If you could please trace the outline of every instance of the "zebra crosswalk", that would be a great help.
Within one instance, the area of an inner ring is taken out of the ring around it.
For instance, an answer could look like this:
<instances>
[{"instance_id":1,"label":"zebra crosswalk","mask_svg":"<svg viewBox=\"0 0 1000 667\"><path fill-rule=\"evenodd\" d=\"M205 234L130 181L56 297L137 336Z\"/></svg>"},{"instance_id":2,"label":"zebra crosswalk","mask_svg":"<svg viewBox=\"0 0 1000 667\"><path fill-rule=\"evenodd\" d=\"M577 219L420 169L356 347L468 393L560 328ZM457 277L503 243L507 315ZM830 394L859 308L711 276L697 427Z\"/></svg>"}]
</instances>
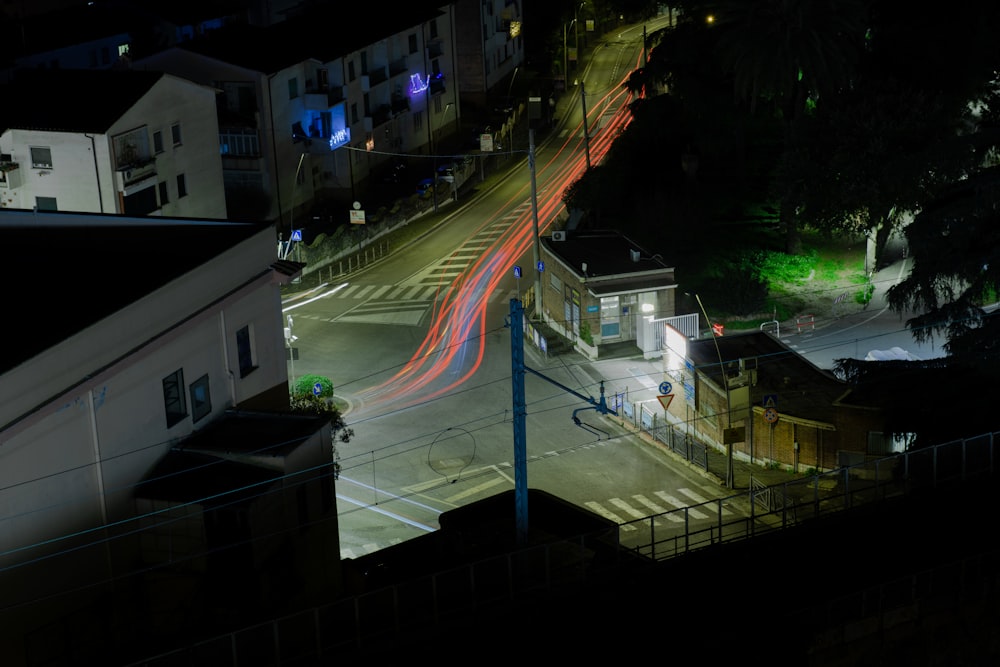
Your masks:
<instances>
[{"instance_id":1,"label":"zebra crosswalk","mask_svg":"<svg viewBox=\"0 0 1000 667\"><path fill-rule=\"evenodd\" d=\"M708 499L688 488L678 488L676 494L665 491L654 491L655 500L643 494L635 494L625 498L614 497L601 502L591 501L583 503L587 508L599 515L620 525L622 531L637 530L636 526L629 524L634 520L655 517L654 523L683 523L693 520L717 521L720 510L724 517L733 513L724 507L720 508L710 504Z\"/></svg>"},{"instance_id":2,"label":"zebra crosswalk","mask_svg":"<svg viewBox=\"0 0 1000 667\"><path fill-rule=\"evenodd\" d=\"M443 301L459 288L451 285L444 286L433 284L368 285L352 284L326 297L347 302L351 304L346 312L330 318L303 312L298 317L326 321L387 324L417 326L434 303ZM508 302L517 292L504 289L496 289L486 299L490 302Z\"/></svg>"}]
</instances>

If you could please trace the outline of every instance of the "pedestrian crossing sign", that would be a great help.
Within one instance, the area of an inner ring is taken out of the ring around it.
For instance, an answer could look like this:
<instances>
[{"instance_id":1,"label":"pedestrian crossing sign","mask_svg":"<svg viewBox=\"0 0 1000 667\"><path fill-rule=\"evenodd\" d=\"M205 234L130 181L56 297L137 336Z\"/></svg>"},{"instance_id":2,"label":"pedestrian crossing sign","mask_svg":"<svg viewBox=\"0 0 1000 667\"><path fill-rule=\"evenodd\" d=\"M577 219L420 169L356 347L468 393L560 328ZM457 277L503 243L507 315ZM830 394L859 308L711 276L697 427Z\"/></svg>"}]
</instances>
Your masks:
<instances>
[{"instance_id":1,"label":"pedestrian crossing sign","mask_svg":"<svg viewBox=\"0 0 1000 667\"><path fill-rule=\"evenodd\" d=\"M777 394L765 394L763 398L763 406L766 410L766 408L777 408Z\"/></svg>"}]
</instances>

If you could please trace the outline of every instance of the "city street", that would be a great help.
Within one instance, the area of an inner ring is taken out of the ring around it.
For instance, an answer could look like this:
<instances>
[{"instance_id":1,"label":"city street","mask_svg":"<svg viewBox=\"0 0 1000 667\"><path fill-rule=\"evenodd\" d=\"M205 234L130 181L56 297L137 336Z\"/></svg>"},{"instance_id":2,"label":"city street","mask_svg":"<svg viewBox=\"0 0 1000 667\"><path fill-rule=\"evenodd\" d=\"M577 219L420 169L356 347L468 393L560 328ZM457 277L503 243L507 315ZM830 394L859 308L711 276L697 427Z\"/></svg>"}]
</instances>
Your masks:
<instances>
[{"instance_id":1,"label":"city street","mask_svg":"<svg viewBox=\"0 0 1000 667\"><path fill-rule=\"evenodd\" d=\"M532 202L528 146L514 145L511 159L522 163L493 188L458 204L432 233L340 285L329 285L285 302L285 314L292 317L299 355L291 374L316 373L332 377L337 396L349 404L344 416L355 434L350 443L338 446L343 471L337 485L342 555L359 556L436 529L440 513L515 487L513 437L510 332L506 325L511 299L524 294L534 283L533 243L535 223L543 235L562 209L561 193L591 161L599 162L628 116L622 111L629 98L620 82L641 58L642 26L619 33L612 46L595 49L581 80L586 89L589 128L584 138L583 108L578 90L561 100L559 125L535 151L536 201ZM549 492L621 522L719 497L716 483L681 467L634 436L601 420L590 404L559 387L597 398L600 384L560 358L547 359L528 346L525 363L557 384L526 374L528 486ZM523 267L523 278L514 278L514 266Z\"/></svg>"}]
</instances>

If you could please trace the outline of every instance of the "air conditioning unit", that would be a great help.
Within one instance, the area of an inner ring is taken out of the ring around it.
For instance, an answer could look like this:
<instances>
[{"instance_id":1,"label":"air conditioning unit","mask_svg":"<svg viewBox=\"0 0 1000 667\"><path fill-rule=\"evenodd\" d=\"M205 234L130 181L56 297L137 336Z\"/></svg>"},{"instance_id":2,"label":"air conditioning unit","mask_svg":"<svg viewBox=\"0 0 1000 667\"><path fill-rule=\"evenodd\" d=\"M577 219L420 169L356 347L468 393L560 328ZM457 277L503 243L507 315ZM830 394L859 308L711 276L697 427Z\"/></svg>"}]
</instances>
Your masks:
<instances>
[{"instance_id":1,"label":"air conditioning unit","mask_svg":"<svg viewBox=\"0 0 1000 667\"><path fill-rule=\"evenodd\" d=\"M553 231L551 235L552 241L566 241L566 231Z\"/></svg>"}]
</instances>

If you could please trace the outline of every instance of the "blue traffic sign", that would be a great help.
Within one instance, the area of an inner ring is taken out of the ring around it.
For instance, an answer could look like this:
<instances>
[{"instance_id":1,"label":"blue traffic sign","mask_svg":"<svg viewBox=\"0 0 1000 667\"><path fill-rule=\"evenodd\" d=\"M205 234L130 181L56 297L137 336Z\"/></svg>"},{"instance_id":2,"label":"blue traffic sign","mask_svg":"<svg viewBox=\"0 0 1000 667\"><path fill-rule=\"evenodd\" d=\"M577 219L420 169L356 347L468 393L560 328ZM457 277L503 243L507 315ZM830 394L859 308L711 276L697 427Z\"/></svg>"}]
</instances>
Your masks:
<instances>
[{"instance_id":1,"label":"blue traffic sign","mask_svg":"<svg viewBox=\"0 0 1000 667\"><path fill-rule=\"evenodd\" d=\"M292 231L291 238L292 241L302 241L302 232L299 228Z\"/></svg>"},{"instance_id":2,"label":"blue traffic sign","mask_svg":"<svg viewBox=\"0 0 1000 667\"><path fill-rule=\"evenodd\" d=\"M664 395L672 393L672 383L665 381L660 383L659 388L659 392Z\"/></svg>"},{"instance_id":3,"label":"blue traffic sign","mask_svg":"<svg viewBox=\"0 0 1000 667\"><path fill-rule=\"evenodd\" d=\"M316 382L313 387L313 391L314 395L318 396L322 393L323 389L322 383Z\"/></svg>"},{"instance_id":4,"label":"blue traffic sign","mask_svg":"<svg viewBox=\"0 0 1000 667\"><path fill-rule=\"evenodd\" d=\"M515 278L520 278L522 274L522 271L520 266L514 266L513 269Z\"/></svg>"},{"instance_id":5,"label":"blue traffic sign","mask_svg":"<svg viewBox=\"0 0 1000 667\"><path fill-rule=\"evenodd\" d=\"M539 273L544 272L544 263L542 260L538 260L537 265L537 270Z\"/></svg>"}]
</instances>

